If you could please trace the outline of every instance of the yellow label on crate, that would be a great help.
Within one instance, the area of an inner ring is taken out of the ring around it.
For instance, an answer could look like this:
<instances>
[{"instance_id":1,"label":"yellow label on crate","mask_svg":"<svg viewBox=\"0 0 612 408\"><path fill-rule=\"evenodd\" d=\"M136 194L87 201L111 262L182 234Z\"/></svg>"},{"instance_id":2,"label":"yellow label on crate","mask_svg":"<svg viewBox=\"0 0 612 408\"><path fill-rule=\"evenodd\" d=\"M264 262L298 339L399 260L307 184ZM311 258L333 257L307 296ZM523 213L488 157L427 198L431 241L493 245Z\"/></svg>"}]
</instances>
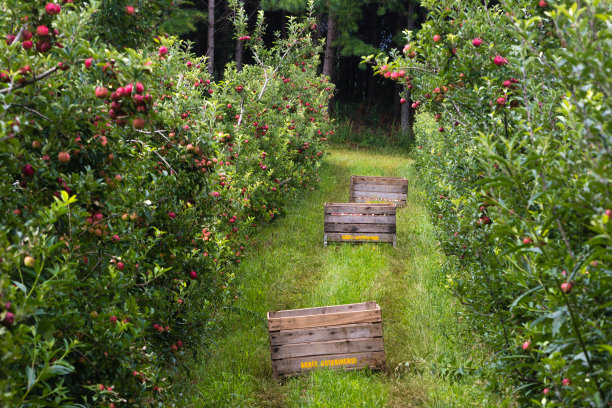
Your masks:
<instances>
[{"instance_id":1,"label":"yellow label on crate","mask_svg":"<svg viewBox=\"0 0 612 408\"><path fill-rule=\"evenodd\" d=\"M334 366L350 365L357 364L357 358L344 358L342 359L337 359L325 360L317 361L319 360L307 361L301 362L300 368L304 369L305 368L331 367Z\"/></svg>"},{"instance_id":2,"label":"yellow label on crate","mask_svg":"<svg viewBox=\"0 0 612 408\"><path fill-rule=\"evenodd\" d=\"M345 240L364 240L379 241L379 236L373 236L347 235L342 235L342 239Z\"/></svg>"}]
</instances>

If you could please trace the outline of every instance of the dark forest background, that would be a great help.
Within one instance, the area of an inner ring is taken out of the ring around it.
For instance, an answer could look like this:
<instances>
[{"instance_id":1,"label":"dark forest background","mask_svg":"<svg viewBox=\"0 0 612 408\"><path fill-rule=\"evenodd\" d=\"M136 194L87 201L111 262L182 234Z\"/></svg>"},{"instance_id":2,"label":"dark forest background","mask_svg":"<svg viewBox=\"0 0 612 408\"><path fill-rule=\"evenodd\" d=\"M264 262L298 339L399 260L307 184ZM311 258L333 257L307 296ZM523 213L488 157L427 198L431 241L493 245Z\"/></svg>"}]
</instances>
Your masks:
<instances>
[{"instance_id":1,"label":"dark forest background","mask_svg":"<svg viewBox=\"0 0 612 408\"><path fill-rule=\"evenodd\" d=\"M401 84L373 75L372 68L360 63L361 56L386 52L395 47L400 51L405 43L403 31L407 29L416 30L425 19L427 13L418 0L317 0L314 4L317 21L317 35L326 40L326 46L320 69L336 83L336 94L329 108L340 126L340 137L348 141L355 134L371 131L372 127L388 126L386 136L392 139L402 138L401 134L411 133L412 119L409 104L400 105ZM247 49L242 53L239 42L234 36L232 24L233 10L229 0L201 0L180 4L175 17L165 24L167 30L193 42L194 53L211 56L209 70L219 79L226 63L240 58L245 63L253 62ZM285 37L288 17L301 15L307 11L307 0L248 0L243 3L249 20L249 27L255 24L257 9L265 10L267 29L266 43L274 41L274 32ZM370 135L377 138L381 135Z\"/></svg>"}]
</instances>

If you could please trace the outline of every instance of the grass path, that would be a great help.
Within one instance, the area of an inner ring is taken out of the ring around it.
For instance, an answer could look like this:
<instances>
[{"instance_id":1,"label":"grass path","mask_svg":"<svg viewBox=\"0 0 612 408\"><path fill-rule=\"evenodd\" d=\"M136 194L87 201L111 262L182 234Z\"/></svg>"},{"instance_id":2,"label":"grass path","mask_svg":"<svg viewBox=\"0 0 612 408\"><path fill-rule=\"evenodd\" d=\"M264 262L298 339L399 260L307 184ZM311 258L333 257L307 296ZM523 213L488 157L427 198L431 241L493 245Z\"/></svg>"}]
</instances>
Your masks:
<instances>
[{"instance_id":1,"label":"grass path","mask_svg":"<svg viewBox=\"0 0 612 408\"><path fill-rule=\"evenodd\" d=\"M192 370L192 390L184 397L183 406L198 407L282 407L295 408L416 407L487 406L486 395L467 377L451 382L444 370L431 368L463 365L473 352L455 339L461 338L450 298L442 288L443 278L439 276L440 266L444 259L437 249L432 228L424 208L419 204L415 171L407 156L335 148L320 172L321 186L289 206L286 216L263 230L237 273L240 296L234 311L227 314L223 330L209 357ZM339 372L324 370L280 382L272 377L265 315L267 311L360 302L375 299L382 307L387 372ZM398 211L398 246L369 244L323 246L323 202L347 202L350 174L381 176L402 176L410 180L407 207Z\"/></svg>"}]
</instances>

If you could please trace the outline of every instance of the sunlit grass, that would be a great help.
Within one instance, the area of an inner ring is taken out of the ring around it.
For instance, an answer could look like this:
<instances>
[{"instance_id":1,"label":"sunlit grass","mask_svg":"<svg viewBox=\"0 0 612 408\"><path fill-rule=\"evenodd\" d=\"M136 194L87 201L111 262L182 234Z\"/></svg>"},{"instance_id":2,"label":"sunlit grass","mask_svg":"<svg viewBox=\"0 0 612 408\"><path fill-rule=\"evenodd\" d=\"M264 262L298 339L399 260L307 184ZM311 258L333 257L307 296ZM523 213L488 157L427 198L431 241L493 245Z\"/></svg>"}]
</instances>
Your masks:
<instances>
[{"instance_id":1,"label":"sunlit grass","mask_svg":"<svg viewBox=\"0 0 612 408\"><path fill-rule=\"evenodd\" d=\"M306 194L288 208L286 216L264 229L237 273L240 297L224 319L224 328L208 357L193 368L192 392L187 392L180 406L205 407L398 407L450 407L461 401L467 406L499 406L497 401L486 402L487 394L472 379L454 381L436 374L432 367L442 361L460 362L471 355L465 348L465 339L448 336L457 325L452 299L442 286L445 278L438 276L444 258L438 250L433 231L425 210L419 202L414 170L410 159L403 155L335 148L320 172L322 180L318 190ZM266 320L266 311L360 302L376 300L382 308L387 371L383 373L331 371L325 370L281 381L272 377ZM347 202L350 175L402 176L409 179L408 202L406 208L398 210L398 248L383 244L333 244L323 248L323 202ZM469 397L476 394L481 396L475 399Z\"/></svg>"}]
</instances>

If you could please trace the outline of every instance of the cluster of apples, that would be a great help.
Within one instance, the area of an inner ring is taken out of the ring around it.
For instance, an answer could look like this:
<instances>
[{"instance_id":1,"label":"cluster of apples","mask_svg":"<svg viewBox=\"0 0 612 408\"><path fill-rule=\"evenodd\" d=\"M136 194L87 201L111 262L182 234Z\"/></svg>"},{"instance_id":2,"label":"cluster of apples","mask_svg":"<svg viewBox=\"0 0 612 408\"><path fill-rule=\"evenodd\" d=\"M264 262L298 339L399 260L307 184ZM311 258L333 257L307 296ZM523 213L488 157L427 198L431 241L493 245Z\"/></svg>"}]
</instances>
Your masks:
<instances>
[{"instance_id":1,"label":"cluster of apples","mask_svg":"<svg viewBox=\"0 0 612 408\"><path fill-rule=\"evenodd\" d=\"M110 93L110 108L108 112L109 117L114 120L117 125L126 125L128 117L138 115L132 119L132 126L139 130L144 128L146 124L145 118L139 115L146 115L149 109L147 105L151 103L152 99L151 94L145 93L145 89L143 84L139 82L135 85L131 83L121 87L117 88L114 92ZM109 96L109 89L99 86L95 90L96 98L105 99Z\"/></svg>"}]
</instances>

